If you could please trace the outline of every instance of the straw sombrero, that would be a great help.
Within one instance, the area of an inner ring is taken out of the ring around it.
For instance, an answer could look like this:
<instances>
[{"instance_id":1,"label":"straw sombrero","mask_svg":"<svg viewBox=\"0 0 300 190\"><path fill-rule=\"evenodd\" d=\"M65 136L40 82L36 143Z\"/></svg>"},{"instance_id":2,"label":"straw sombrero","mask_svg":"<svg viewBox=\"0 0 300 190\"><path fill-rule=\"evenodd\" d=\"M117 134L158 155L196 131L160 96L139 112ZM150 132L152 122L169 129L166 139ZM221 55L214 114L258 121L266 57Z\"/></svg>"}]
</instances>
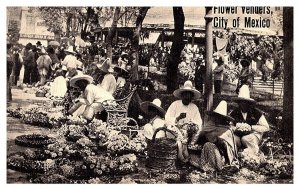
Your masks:
<instances>
[{"instance_id":1,"label":"straw sombrero","mask_svg":"<svg viewBox=\"0 0 300 190\"><path fill-rule=\"evenodd\" d=\"M185 82L183 87L174 91L173 94L175 97L180 98L181 98L181 94L184 92L192 92L194 94L193 99L199 99L201 95L201 93L193 87L192 82L189 80Z\"/></svg>"},{"instance_id":2,"label":"straw sombrero","mask_svg":"<svg viewBox=\"0 0 300 190\"><path fill-rule=\"evenodd\" d=\"M250 91L248 86L247 85L243 85L240 89L239 92L238 97L233 98L234 101L239 102L247 102L253 104L257 103L256 102L254 99L250 98Z\"/></svg>"},{"instance_id":3,"label":"straw sombrero","mask_svg":"<svg viewBox=\"0 0 300 190\"><path fill-rule=\"evenodd\" d=\"M219 62L224 63L223 58L221 56L217 56L214 58L215 62Z\"/></svg>"},{"instance_id":4,"label":"straw sombrero","mask_svg":"<svg viewBox=\"0 0 300 190\"><path fill-rule=\"evenodd\" d=\"M154 99L152 102L148 101L142 102L140 106L141 110L147 114L152 111L148 109L151 107L154 108L160 113L162 117L164 117L166 112L161 106L161 101L158 99Z\"/></svg>"},{"instance_id":5,"label":"straw sombrero","mask_svg":"<svg viewBox=\"0 0 300 190\"><path fill-rule=\"evenodd\" d=\"M64 51L72 54L76 54L76 53L73 48L73 46L70 46Z\"/></svg>"},{"instance_id":6,"label":"straw sombrero","mask_svg":"<svg viewBox=\"0 0 300 190\"><path fill-rule=\"evenodd\" d=\"M212 111L207 111L206 113L209 115L214 116L221 117L225 118L230 121L234 121L234 118L231 117L227 115L227 102L223 100L222 100L216 108Z\"/></svg>"},{"instance_id":7,"label":"straw sombrero","mask_svg":"<svg viewBox=\"0 0 300 190\"><path fill-rule=\"evenodd\" d=\"M76 87L76 82L79 80L85 80L89 82L90 83L92 83L93 79L91 76L87 75L77 75L75 76L70 79L70 84L71 86L76 88L77 86Z\"/></svg>"},{"instance_id":8,"label":"straw sombrero","mask_svg":"<svg viewBox=\"0 0 300 190\"><path fill-rule=\"evenodd\" d=\"M120 66L115 66L114 69L115 72L120 73L121 73L122 76L126 78L127 77L129 76L129 72L127 71L125 67L127 65L123 64L119 67Z\"/></svg>"},{"instance_id":9,"label":"straw sombrero","mask_svg":"<svg viewBox=\"0 0 300 190\"><path fill-rule=\"evenodd\" d=\"M102 71L106 73L110 73L114 71L111 67L109 61L109 59L107 59L101 64L97 64L97 67Z\"/></svg>"},{"instance_id":10,"label":"straw sombrero","mask_svg":"<svg viewBox=\"0 0 300 190\"><path fill-rule=\"evenodd\" d=\"M249 61L245 59L240 59L240 63L241 65L245 64L247 68L250 64L250 61Z\"/></svg>"}]
</instances>

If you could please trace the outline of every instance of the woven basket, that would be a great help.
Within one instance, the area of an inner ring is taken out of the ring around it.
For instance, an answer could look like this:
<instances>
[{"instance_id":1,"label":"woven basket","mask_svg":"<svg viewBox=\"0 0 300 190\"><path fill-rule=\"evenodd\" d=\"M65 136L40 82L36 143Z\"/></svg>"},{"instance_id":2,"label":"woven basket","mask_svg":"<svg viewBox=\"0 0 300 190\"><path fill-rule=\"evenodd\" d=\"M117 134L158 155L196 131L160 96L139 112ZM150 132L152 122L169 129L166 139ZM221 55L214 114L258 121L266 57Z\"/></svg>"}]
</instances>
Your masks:
<instances>
[{"instance_id":1,"label":"woven basket","mask_svg":"<svg viewBox=\"0 0 300 190\"><path fill-rule=\"evenodd\" d=\"M148 141L148 153L149 157L147 160L147 167L154 169L168 169L175 166L175 162L177 158L177 143L175 139L166 138L162 138L156 139L156 135L160 130L166 131L170 133L176 137L173 131L170 130L164 127L163 127L156 129L151 140Z\"/></svg>"}]
</instances>

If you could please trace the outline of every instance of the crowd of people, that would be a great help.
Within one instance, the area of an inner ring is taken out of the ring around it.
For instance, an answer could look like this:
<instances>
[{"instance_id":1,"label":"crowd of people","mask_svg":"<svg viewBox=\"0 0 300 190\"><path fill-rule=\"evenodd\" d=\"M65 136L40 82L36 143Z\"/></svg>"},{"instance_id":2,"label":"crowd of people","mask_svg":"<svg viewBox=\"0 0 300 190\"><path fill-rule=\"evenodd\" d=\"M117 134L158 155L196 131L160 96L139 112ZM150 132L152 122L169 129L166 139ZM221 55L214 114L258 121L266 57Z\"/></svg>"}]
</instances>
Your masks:
<instances>
[{"instance_id":1,"label":"crowd of people","mask_svg":"<svg viewBox=\"0 0 300 190\"><path fill-rule=\"evenodd\" d=\"M141 127L141 132L150 140L158 127L165 127L175 132L178 146L178 158L184 163L189 163L205 171L212 170L219 170L225 165L232 165L237 159L237 151L242 148L244 153L259 154L259 145L262 139L263 133L269 130L269 126L264 115L255 108L255 100L250 98L249 83L249 60L240 60L243 67L238 86L236 101L239 107L231 112L227 112L227 102L223 100L214 110L201 116L199 108L193 101L199 99L203 91L203 78L198 79L199 83L195 81L196 89L191 81L187 80L183 86L172 93L178 99L172 103L166 111L161 107L161 102L157 97L152 101L140 102L140 108L149 118L147 124ZM75 46L62 47L44 46L38 41L35 46L29 43L21 50L14 46L8 46L7 56L8 64L8 78L14 73L13 85L40 86L50 83L50 94L56 98L63 98L72 90L77 89L79 95L72 100L73 104L66 111L66 115L80 116L90 122L94 119L96 114L102 115L101 119L105 120L105 110L102 104L105 100L119 99L129 92L133 85L130 80L130 52L122 51L115 65L107 56L105 49L94 56L91 63L87 64ZM203 62L203 56L199 51L194 54L185 47L183 53L181 66L185 64L193 65L196 70L204 75L205 69ZM213 71L214 75L215 93L221 93L221 87L224 71L224 60L220 57L215 57L216 66ZM188 146L199 144L199 142L204 144L200 158L190 155ZM149 65L155 65L156 58L160 50L152 54ZM157 133L156 138L171 137L168 133ZM238 132L247 131L242 135Z\"/></svg>"}]
</instances>

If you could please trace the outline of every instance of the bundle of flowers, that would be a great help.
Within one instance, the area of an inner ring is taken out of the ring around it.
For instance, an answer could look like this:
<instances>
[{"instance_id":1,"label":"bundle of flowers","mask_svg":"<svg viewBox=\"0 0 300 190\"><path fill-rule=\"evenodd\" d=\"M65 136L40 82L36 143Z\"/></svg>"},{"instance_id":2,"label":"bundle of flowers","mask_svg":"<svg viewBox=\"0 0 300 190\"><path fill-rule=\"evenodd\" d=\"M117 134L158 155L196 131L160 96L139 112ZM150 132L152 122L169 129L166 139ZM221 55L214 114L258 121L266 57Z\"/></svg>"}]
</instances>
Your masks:
<instances>
[{"instance_id":1,"label":"bundle of flowers","mask_svg":"<svg viewBox=\"0 0 300 190\"><path fill-rule=\"evenodd\" d=\"M49 137L47 135L35 134L28 134L30 135L25 135L17 136L15 139L15 144L22 146L30 147L34 147L37 148L46 146L46 145L55 143L55 138Z\"/></svg>"}]
</instances>

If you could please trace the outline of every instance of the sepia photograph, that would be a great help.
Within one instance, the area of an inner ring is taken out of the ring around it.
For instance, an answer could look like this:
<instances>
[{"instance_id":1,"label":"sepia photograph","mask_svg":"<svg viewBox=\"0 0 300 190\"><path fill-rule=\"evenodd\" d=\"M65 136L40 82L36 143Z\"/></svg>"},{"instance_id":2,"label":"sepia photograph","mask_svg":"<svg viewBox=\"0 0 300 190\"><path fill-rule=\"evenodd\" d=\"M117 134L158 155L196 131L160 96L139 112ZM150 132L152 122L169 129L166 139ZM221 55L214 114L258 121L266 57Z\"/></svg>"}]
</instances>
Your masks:
<instances>
[{"instance_id":1,"label":"sepia photograph","mask_svg":"<svg viewBox=\"0 0 300 190\"><path fill-rule=\"evenodd\" d=\"M294 6L172 6L100 6L27 6L6 6L6 116L6 162L6 184L294 184L294 39Z\"/></svg>"}]
</instances>

